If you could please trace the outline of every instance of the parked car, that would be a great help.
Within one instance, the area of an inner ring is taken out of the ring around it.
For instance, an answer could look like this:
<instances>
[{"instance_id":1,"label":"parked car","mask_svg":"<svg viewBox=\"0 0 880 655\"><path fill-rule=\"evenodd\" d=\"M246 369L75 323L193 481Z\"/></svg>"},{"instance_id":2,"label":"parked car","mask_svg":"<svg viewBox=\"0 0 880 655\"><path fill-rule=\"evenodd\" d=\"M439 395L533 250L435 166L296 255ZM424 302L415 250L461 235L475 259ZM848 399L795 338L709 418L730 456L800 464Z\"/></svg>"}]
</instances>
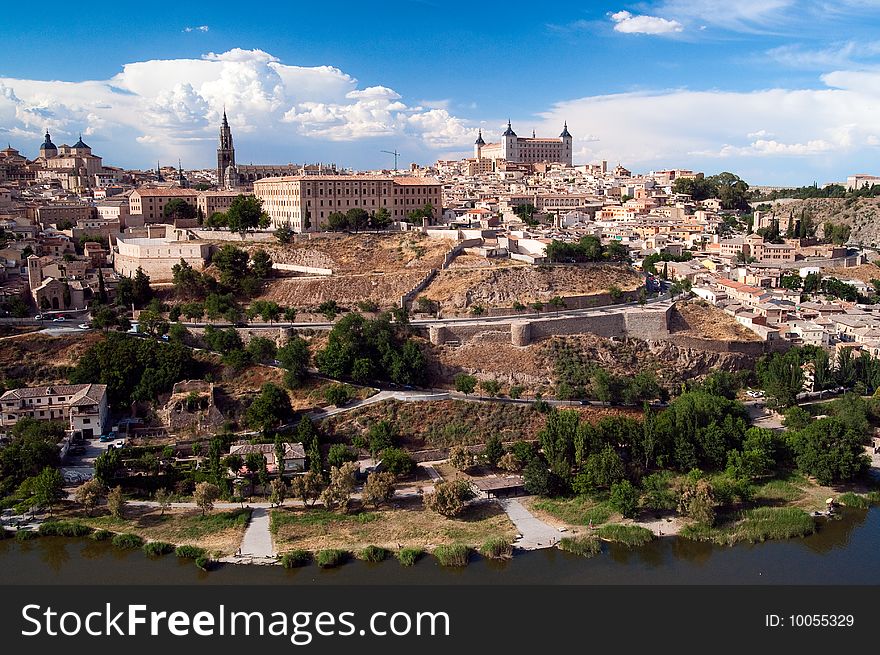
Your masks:
<instances>
[{"instance_id":1,"label":"parked car","mask_svg":"<svg viewBox=\"0 0 880 655\"><path fill-rule=\"evenodd\" d=\"M90 327L92 326L88 323L83 323L78 325L78 328L85 330L92 328Z\"/></svg>"},{"instance_id":2,"label":"parked car","mask_svg":"<svg viewBox=\"0 0 880 655\"><path fill-rule=\"evenodd\" d=\"M117 448L124 448L125 444L125 440L124 439L120 439L115 442L114 447Z\"/></svg>"},{"instance_id":3,"label":"parked car","mask_svg":"<svg viewBox=\"0 0 880 655\"><path fill-rule=\"evenodd\" d=\"M66 321L66 318L62 316L59 316L52 319L53 322L62 322Z\"/></svg>"},{"instance_id":4,"label":"parked car","mask_svg":"<svg viewBox=\"0 0 880 655\"><path fill-rule=\"evenodd\" d=\"M34 316L34 320L43 320L43 318L44 318L42 314L38 314Z\"/></svg>"},{"instance_id":5,"label":"parked car","mask_svg":"<svg viewBox=\"0 0 880 655\"><path fill-rule=\"evenodd\" d=\"M114 440L115 439L115 435L111 434L104 434L99 437L99 442L104 443L110 442Z\"/></svg>"}]
</instances>

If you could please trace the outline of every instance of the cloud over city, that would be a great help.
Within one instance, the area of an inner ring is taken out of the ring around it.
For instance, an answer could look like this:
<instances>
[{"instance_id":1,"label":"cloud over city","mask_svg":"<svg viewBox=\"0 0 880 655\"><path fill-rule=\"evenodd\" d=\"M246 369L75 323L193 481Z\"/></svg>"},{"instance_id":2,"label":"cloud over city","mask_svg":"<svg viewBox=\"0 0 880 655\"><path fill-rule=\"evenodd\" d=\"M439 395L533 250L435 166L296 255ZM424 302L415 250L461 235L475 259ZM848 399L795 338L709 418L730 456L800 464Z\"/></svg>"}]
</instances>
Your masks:
<instances>
[{"instance_id":1,"label":"cloud over city","mask_svg":"<svg viewBox=\"0 0 880 655\"><path fill-rule=\"evenodd\" d=\"M408 103L399 92L384 86L361 87L356 79L334 66L305 67L286 64L265 51L234 49L219 53L208 53L197 59L153 60L126 64L120 73L107 80L72 82L0 78L0 132L29 138L34 149L45 127L57 132L59 142L79 132L110 144L110 160L129 165L144 164L156 156L189 158L202 162L208 161L224 107L238 139L248 143L241 156L270 161L288 160L298 152L317 149L309 141L352 142L381 137L422 155L434 149L467 148L477 132L443 106L427 107Z\"/></svg>"},{"instance_id":2,"label":"cloud over city","mask_svg":"<svg viewBox=\"0 0 880 655\"><path fill-rule=\"evenodd\" d=\"M180 158L193 167L211 163L224 107L233 126L240 162L334 161L343 165L374 167L384 162L379 150L399 149L410 162L470 154L478 126L487 140L498 139L501 117L461 117L452 108L466 106L469 96L437 101L406 99L406 90L377 84L365 86L347 72L332 66L299 66L282 62L267 51L234 49L190 59L161 59L129 63L109 79L74 82L0 78L0 141L9 141L33 157L47 127L56 143L71 142L80 132L111 164L146 168L159 157L164 161ZM843 67L815 77L816 88L774 88L752 91L708 89L670 89L588 96L557 101L540 115L512 115L514 127L523 134L534 125L541 135L557 135L566 119L575 140L575 163L606 159L639 170L671 166L703 167L710 171L726 168L764 179L798 182L803 175L832 176L836 171L870 167L880 153L880 69Z\"/></svg>"}]
</instances>

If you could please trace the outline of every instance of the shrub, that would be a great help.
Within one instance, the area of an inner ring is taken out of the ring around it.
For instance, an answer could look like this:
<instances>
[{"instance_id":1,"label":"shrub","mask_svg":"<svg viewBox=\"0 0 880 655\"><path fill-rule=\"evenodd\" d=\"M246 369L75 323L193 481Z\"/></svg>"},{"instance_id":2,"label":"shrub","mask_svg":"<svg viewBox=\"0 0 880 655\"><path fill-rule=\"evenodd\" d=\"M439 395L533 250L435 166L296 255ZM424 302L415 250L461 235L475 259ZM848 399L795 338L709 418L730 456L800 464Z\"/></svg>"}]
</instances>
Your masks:
<instances>
[{"instance_id":1,"label":"shrub","mask_svg":"<svg viewBox=\"0 0 880 655\"><path fill-rule=\"evenodd\" d=\"M390 552L387 549L373 545L370 545L361 550L358 554L358 559L368 562L377 563L385 560Z\"/></svg>"},{"instance_id":2,"label":"shrub","mask_svg":"<svg viewBox=\"0 0 880 655\"><path fill-rule=\"evenodd\" d=\"M19 529L15 534L15 538L19 541L28 541L36 538L40 535L37 531L27 530L23 530Z\"/></svg>"},{"instance_id":3,"label":"shrub","mask_svg":"<svg viewBox=\"0 0 880 655\"><path fill-rule=\"evenodd\" d=\"M626 518L633 518L637 513L639 498L639 493L628 480L622 480L611 485L610 499L609 500L612 507Z\"/></svg>"},{"instance_id":4,"label":"shrub","mask_svg":"<svg viewBox=\"0 0 880 655\"><path fill-rule=\"evenodd\" d=\"M437 547L433 552L434 557L437 559L441 566L450 567L462 567L468 564L470 557L470 550L467 546L459 544L443 545Z\"/></svg>"},{"instance_id":5,"label":"shrub","mask_svg":"<svg viewBox=\"0 0 880 655\"><path fill-rule=\"evenodd\" d=\"M560 540L558 546L562 550L583 557L593 557L601 552L601 543L598 537L594 535L583 535L585 536L565 537Z\"/></svg>"},{"instance_id":6,"label":"shrub","mask_svg":"<svg viewBox=\"0 0 880 655\"><path fill-rule=\"evenodd\" d=\"M398 552L397 557L402 566L412 566L424 555L424 550L416 547L406 547L408 548L403 548Z\"/></svg>"},{"instance_id":7,"label":"shrub","mask_svg":"<svg viewBox=\"0 0 880 655\"><path fill-rule=\"evenodd\" d=\"M847 507L859 509L868 509L870 505L869 499L864 496L861 496L852 492L846 492L840 496L839 501Z\"/></svg>"},{"instance_id":8,"label":"shrub","mask_svg":"<svg viewBox=\"0 0 880 655\"><path fill-rule=\"evenodd\" d=\"M175 553L178 558L197 559L206 555L205 549L190 545L182 545L175 548Z\"/></svg>"},{"instance_id":9,"label":"shrub","mask_svg":"<svg viewBox=\"0 0 880 655\"><path fill-rule=\"evenodd\" d=\"M111 544L115 547L123 549L138 549L143 547L145 541L140 536L130 533L124 533L122 534L118 534L112 538Z\"/></svg>"},{"instance_id":10,"label":"shrub","mask_svg":"<svg viewBox=\"0 0 880 655\"><path fill-rule=\"evenodd\" d=\"M175 551L175 546L170 543L160 541L148 542L142 547L145 554L151 557L157 557L168 554Z\"/></svg>"},{"instance_id":11,"label":"shrub","mask_svg":"<svg viewBox=\"0 0 880 655\"><path fill-rule=\"evenodd\" d=\"M200 569L204 571L209 571L212 565L212 560L205 555L201 555L195 559L195 565Z\"/></svg>"},{"instance_id":12,"label":"shrub","mask_svg":"<svg viewBox=\"0 0 880 655\"><path fill-rule=\"evenodd\" d=\"M321 550L316 553L316 563L323 568L330 568L335 567L346 562L351 554L348 551L340 549L324 549L326 550Z\"/></svg>"},{"instance_id":13,"label":"shrub","mask_svg":"<svg viewBox=\"0 0 880 655\"><path fill-rule=\"evenodd\" d=\"M383 467L389 472L398 476L404 476L409 474L415 469L416 465L414 461L407 451L399 448L388 448L382 451L381 456Z\"/></svg>"},{"instance_id":14,"label":"shrub","mask_svg":"<svg viewBox=\"0 0 880 655\"><path fill-rule=\"evenodd\" d=\"M311 555L308 551L300 549L294 549L283 554L280 560L282 566L286 569L296 568L306 566L311 560Z\"/></svg>"},{"instance_id":15,"label":"shrub","mask_svg":"<svg viewBox=\"0 0 880 655\"><path fill-rule=\"evenodd\" d=\"M99 529L92 533L91 537L96 541L106 541L112 539L114 535L114 533L110 531L102 529Z\"/></svg>"},{"instance_id":16,"label":"shrub","mask_svg":"<svg viewBox=\"0 0 880 655\"><path fill-rule=\"evenodd\" d=\"M653 540L654 534L648 529L641 526L613 524L603 526L598 529L597 534L602 539L622 543L630 547L643 545Z\"/></svg>"},{"instance_id":17,"label":"shrub","mask_svg":"<svg viewBox=\"0 0 880 655\"><path fill-rule=\"evenodd\" d=\"M480 550L481 554L485 557L493 559L509 559L513 554L513 547L510 541L504 538L493 538L486 541Z\"/></svg>"},{"instance_id":18,"label":"shrub","mask_svg":"<svg viewBox=\"0 0 880 655\"><path fill-rule=\"evenodd\" d=\"M474 493L468 483L463 480L447 480L435 484L433 493L425 497L424 504L429 509L448 518L458 516L464 511L467 501L474 497Z\"/></svg>"},{"instance_id":19,"label":"shrub","mask_svg":"<svg viewBox=\"0 0 880 655\"><path fill-rule=\"evenodd\" d=\"M78 522L62 521L47 521L39 526L39 535L46 536L81 537L92 533L92 528L84 524Z\"/></svg>"}]
</instances>

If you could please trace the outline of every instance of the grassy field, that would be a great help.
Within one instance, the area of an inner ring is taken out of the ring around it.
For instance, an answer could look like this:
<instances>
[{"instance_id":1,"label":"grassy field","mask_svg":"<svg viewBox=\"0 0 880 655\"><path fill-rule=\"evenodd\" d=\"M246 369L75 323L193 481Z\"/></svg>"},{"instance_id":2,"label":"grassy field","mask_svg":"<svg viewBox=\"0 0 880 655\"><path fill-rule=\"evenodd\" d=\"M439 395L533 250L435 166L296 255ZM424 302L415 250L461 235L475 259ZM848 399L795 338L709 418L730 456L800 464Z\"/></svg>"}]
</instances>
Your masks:
<instances>
[{"instance_id":1,"label":"grassy field","mask_svg":"<svg viewBox=\"0 0 880 655\"><path fill-rule=\"evenodd\" d=\"M585 496L577 496L570 498L540 499L538 498L526 499L529 508L540 518L555 524L560 523L577 526L599 525L608 521L614 513L607 502L598 500Z\"/></svg>"},{"instance_id":2,"label":"grassy field","mask_svg":"<svg viewBox=\"0 0 880 655\"><path fill-rule=\"evenodd\" d=\"M216 511L203 516L200 510L168 510L162 517L158 509L150 507L128 507L125 518L119 519L106 515L93 517L77 516L77 520L96 529L102 529L117 533L132 533L150 541L163 541L178 545L188 545L199 546L209 551L226 555L234 553L239 547L250 515L250 510L243 509Z\"/></svg>"},{"instance_id":3,"label":"grassy field","mask_svg":"<svg viewBox=\"0 0 880 655\"><path fill-rule=\"evenodd\" d=\"M491 538L500 537L512 540L516 533L515 528L501 509L495 503L472 506L458 519L448 519L424 509L420 500L414 499L395 507L369 512L344 514L317 509L286 508L271 510L271 528L277 550L283 551L295 548L315 551L330 548L343 548L358 550L373 545L395 551L402 547L432 548L438 545L460 543L476 548Z\"/></svg>"}]
</instances>

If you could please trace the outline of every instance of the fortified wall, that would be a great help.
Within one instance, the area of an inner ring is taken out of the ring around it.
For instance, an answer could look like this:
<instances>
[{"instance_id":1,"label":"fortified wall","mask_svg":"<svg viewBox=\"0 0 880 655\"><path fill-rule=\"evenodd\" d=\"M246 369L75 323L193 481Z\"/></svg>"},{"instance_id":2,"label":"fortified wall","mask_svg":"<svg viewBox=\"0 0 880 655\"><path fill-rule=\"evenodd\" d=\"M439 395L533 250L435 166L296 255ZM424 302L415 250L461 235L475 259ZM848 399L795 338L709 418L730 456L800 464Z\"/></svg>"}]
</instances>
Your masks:
<instances>
[{"instance_id":1,"label":"fortified wall","mask_svg":"<svg viewBox=\"0 0 880 655\"><path fill-rule=\"evenodd\" d=\"M659 303L654 306L614 308L588 315L575 317L538 317L530 319L513 318L508 322L502 321L491 323L438 323L427 326L427 336L433 345L441 345L450 342L464 343L479 334L491 332L508 334L513 345L525 346L534 341L553 336L592 333L603 337L628 336L647 340L669 336L669 316L673 305L666 303Z\"/></svg>"}]
</instances>

